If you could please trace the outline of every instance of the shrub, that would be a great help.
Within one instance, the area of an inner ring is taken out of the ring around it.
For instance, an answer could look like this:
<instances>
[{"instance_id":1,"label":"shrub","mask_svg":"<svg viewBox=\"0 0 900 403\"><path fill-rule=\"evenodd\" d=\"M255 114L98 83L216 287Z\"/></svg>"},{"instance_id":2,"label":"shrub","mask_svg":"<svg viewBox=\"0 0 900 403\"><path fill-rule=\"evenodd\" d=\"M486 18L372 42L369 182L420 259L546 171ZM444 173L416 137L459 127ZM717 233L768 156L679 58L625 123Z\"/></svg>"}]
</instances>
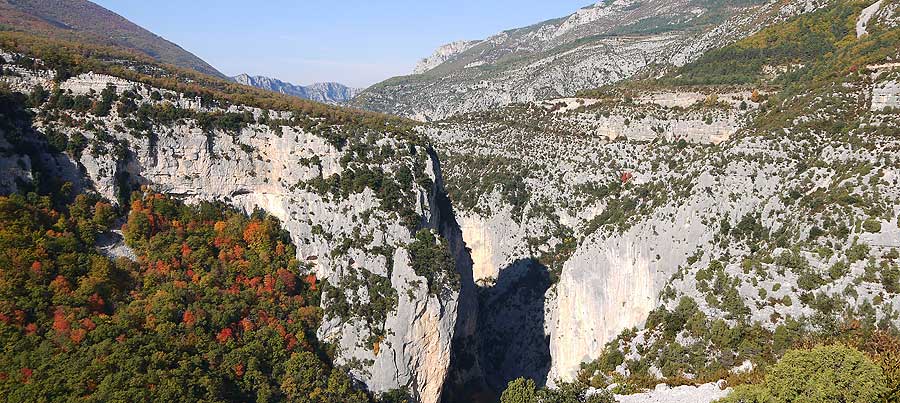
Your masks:
<instances>
[{"instance_id":1,"label":"shrub","mask_svg":"<svg viewBox=\"0 0 900 403\"><path fill-rule=\"evenodd\" d=\"M507 389L503 391L500 400L501 403L530 403L536 401L536 386L534 381L530 379L519 378L509 382Z\"/></svg>"},{"instance_id":2,"label":"shrub","mask_svg":"<svg viewBox=\"0 0 900 403\"><path fill-rule=\"evenodd\" d=\"M768 373L762 385L753 385L741 386L719 403L788 403L792 402L815 403L849 402L858 403L881 402L887 391L883 370L859 350L841 345L815 347L810 350L791 350Z\"/></svg>"},{"instance_id":3,"label":"shrub","mask_svg":"<svg viewBox=\"0 0 900 403\"><path fill-rule=\"evenodd\" d=\"M424 229L417 233L414 241L408 247L412 266L416 274L425 278L430 294L437 295L452 291L458 291L460 286L460 278L455 269L455 264L446 240L441 237L436 237L430 230Z\"/></svg>"},{"instance_id":4,"label":"shrub","mask_svg":"<svg viewBox=\"0 0 900 403\"><path fill-rule=\"evenodd\" d=\"M843 402L867 403L879 401L879 397L884 389L884 376L882 370L861 352L855 349L837 345L817 347L811 350L797 350L789 351L778 364L773 367L766 377L765 385L771 393L775 402L796 402L801 401L810 403Z\"/></svg>"},{"instance_id":5,"label":"shrub","mask_svg":"<svg viewBox=\"0 0 900 403\"><path fill-rule=\"evenodd\" d=\"M864 222L862 226L864 230L870 233L877 233L881 232L881 228L882 226L880 221L876 219L869 219Z\"/></svg>"}]
</instances>

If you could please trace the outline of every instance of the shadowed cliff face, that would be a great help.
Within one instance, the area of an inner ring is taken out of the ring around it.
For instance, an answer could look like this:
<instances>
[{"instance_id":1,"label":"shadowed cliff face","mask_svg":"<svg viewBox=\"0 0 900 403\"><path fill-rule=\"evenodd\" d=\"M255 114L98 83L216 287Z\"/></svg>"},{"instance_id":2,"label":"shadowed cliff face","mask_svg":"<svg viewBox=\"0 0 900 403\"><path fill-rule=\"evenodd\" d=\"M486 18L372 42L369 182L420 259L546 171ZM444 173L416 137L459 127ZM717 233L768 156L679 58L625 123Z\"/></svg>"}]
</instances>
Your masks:
<instances>
[{"instance_id":1,"label":"shadowed cliff face","mask_svg":"<svg viewBox=\"0 0 900 403\"><path fill-rule=\"evenodd\" d=\"M545 330L545 294L551 285L550 275L546 267L532 259L523 259L512 263L500 271L500 275L493 284L481 284L476 287L477 318L468 322L476 322L475 332L463 333L470 330L462 327L454 342L454 353L448 381L443 398L444 402L470 401L477 402L495 402L510 381L520 377L533 379L541 385L545 384L550 370L550 339Z\"/></svg>"},{"instance_id":2,"label":"shadowed cliff face","mask_svg":"<svg viewBox=\"0 0 900 403\"><path fill-rule=\"evenodd\" d=\"M551 285L550 275L546 267L531 258L514 262L501 272L494 286L479 287L479 326L478 337L485 380L491 390L498 394L504 390L509 382L517 378L522 377L535 380L540 386L546 383L550 365L549 337L545 331L545 294Z\"/></svg>"}]
</instances>

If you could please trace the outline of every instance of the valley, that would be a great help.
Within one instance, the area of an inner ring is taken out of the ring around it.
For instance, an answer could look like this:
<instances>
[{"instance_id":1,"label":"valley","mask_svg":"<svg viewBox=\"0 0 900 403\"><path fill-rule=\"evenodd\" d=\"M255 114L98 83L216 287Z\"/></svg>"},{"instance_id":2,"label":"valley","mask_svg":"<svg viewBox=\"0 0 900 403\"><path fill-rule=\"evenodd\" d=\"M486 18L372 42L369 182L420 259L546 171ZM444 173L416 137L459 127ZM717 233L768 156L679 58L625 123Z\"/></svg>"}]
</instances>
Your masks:
<instances>
[{"instance_id":1,"label":"valley","mask_svg":"<svg viewBox=\"0 0 900 403\"><path fill-rule=\"evenodd\" d=\"M822 402L852 396L868 402L897 400L900 314L900 3L894 0L681 1L677 2L617 0L588 6L567 17L443 48L417 66L415 73L331 98L330 92L313 100L362 108L355 109L303 100L286 90L207 74L122 50L15 31L0 31L0 324L0 340L9 359L0 364L0 395L13 402L89 396L99 402L137 396L150 400L454 403L459 402L792 402L785 382L823 391ZM839 391L824 387L807 364L823 354L860 370ZM113 365L108 358L128 356L128 348L147 353Z\"/></svg>"}]
</instances>

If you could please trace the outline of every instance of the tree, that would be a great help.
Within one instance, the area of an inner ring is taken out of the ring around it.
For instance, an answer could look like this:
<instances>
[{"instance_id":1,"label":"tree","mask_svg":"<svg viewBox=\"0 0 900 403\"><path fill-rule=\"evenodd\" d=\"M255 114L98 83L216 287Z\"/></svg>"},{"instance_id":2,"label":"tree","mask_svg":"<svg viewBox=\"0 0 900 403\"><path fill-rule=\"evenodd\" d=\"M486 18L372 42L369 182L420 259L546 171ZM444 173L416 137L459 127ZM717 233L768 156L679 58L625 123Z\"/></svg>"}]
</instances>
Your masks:
<instances>
[{"instance_id":1,"label":"tree","mask_svg":"<svg viewBox=\"0 0 900 403\"><path fill-rule=\"evenodd\" d=\"M814 403L852 402L857 403L874 403L882 401L882 397L887 391L883 370L859 350L841 345L815 347L810 350L791 350L769 371L762 385L741 387L719 403L790 403L795 402Z\"/></svg>"},{"instance_id":2,"label":"tree","mask_svg":"<svg viewBox=\"0 0 900 403\"><path fill-rule=\"evenodd\" d=\"M534 381L530 379L519 378L509 382L507 389L502 393L500 401L502 403L535 403L537 398L536 385Z\"/></svg>"}]
</instances>

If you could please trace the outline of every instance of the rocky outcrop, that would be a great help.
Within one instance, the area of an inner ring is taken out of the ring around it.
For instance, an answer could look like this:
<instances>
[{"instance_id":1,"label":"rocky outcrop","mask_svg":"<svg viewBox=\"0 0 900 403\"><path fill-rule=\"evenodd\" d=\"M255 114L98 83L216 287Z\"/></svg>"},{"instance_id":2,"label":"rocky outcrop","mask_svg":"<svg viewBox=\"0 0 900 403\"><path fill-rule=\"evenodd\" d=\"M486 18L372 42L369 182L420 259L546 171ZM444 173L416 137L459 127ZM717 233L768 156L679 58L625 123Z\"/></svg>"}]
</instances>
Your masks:
<instances>
[{"instance_id":1,"label":"rocky outcrop","mask_svg":"<svg viewBox=\"0 0 900 403\"><path fill-rule=\"evenodd\" d=\"M732 388L723 388L723 385L712 383L696 386L680 386L671 388L663 384L659 385L651 391L629 395L615 395L616 401L620 403L707 403L714 402L727 396L731 392Z\"/></svg>"},{"instance_id":2,"label":"rocky outcrop","mask_svg":"<svg viewBox=\"0 0 900 403\"><path fill-rule=\"evenodd\" d=\"M871 109L874 111L885 111L891 108L900 108L900 82L896 81L885 81L875 86L872 95Z\"/></svg>"},{"instance_id":3,"label":"rocky outcrop","mask_svg":"<svg viewBox=\"0 0 900 403\"><path fill-rule=\"evenodd\" d=\"M432 55L419 61L413 71L413 74L422 74L433 69L449 60L457 55L466 51L482 41L457 41L443 45L437 49L435 51Z\"/></svg>"},{"instance_id":4,"label":"rocky outcrop","mask_svg":"<svg viewBox=\"0 0 900 403\"><path fill-rule=\"evenodd\" d=\"M883 0L878 0L873 4L862 11L857 21L856 28L856 34L858 38L860 38L868 33L867 31L868 25L870 21L876 14L881 8Z\"/></svg>"}]
</instances>

